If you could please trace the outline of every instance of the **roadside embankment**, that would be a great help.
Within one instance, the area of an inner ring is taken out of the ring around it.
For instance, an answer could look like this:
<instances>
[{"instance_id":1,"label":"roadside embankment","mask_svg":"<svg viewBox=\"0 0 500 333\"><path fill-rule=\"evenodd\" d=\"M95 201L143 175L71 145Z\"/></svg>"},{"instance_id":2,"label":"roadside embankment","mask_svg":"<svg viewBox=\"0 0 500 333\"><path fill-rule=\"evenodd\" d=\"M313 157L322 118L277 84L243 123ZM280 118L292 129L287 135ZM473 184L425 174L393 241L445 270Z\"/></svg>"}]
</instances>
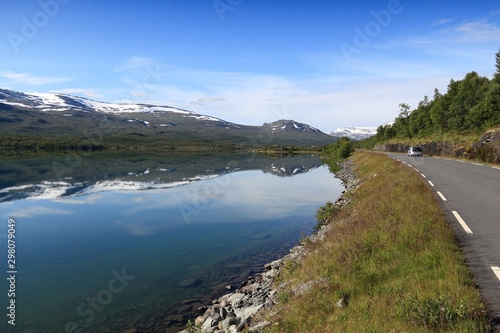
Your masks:
<instances>
[{"instance_id":1,"label":"roadside embankment","mask_svg":"<svg viewBox=\"0 0 500 333\"><path fill-rule=\"evenodd\" d=\"M410 146L414 145L418 145L422 147L426 155L433 156L450 156L460 158L465 158L473 160L480 160L489 163L500 163L500 129L496 129L485 132L476 142L461 141L453 143L448 141L430 142L425 141L421 142L408 143L404 142L387 143L376 145L374 149L380 151L406 153Z\"/></svg>"}]
</instances>

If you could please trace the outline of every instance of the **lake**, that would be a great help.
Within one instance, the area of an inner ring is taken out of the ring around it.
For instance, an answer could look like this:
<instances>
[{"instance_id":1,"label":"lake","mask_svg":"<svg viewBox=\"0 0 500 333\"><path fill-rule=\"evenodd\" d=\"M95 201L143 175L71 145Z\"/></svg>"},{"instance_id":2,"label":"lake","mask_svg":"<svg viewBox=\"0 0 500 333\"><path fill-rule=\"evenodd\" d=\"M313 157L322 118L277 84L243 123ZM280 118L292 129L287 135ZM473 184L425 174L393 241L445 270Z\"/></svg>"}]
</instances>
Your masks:
<instances>
[{"instance_id":1,"label":"lake","mask_svg":"<svg viewBox=\"0 0 500 333\"><path fill-rule=\"evenodd\" d=\"M2 161L0 168L0 245L2 258L0 266L5 279L14 276L8 283L1 283L2 332L122 332L129 328L136 328L143 332L176 332L195 309L228 290L239 286L248 276L262 271L263 265L284 255L306 235L310 234L316 224L314 216L318 208L326 202L335 200L343 191L340 183L315 156L275 158L252 154L230 154L194 155L179 154L171 156L70 156ZM15 235L15 244L9 245L16 260L14 266L8 267L8 235ZM15 300L15 326L8 324L9 305ZM15 296L8 292L14 286Z\"/></svg>"}]
</instances>

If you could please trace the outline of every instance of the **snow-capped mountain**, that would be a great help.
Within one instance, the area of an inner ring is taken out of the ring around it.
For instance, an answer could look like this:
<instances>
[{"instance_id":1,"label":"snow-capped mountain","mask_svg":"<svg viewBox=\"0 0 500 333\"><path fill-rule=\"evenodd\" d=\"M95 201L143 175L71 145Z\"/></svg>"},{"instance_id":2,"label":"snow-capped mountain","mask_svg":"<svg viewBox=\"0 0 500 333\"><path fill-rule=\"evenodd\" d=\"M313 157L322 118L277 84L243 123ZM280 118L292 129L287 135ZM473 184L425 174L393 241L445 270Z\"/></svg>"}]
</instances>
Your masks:
<instances>
[{"instance_id":1,"label":"snow-capped mountain","mask_svg":"<svg viewBox=\"0 0 500 333\"><path fill-rule=\"evenodd\" d=\"M155 139L161 146L167 143L171 147L182 145L186 146L195 143L199 146L214 145L218 143L244 145L289 145L318 146L332 142L336 139L308 125L291 120L281 120L261 126L252 126L236 124L219 118L169 106L132 103L109 103L58 93L24 93L0 88L0 129L3 133L22 134L41 136L81 136L89 137L89 132L102 138L101 142L119 141L125 135L128 139L139 138Z\"/></svg>"},{"instance_id":2,"label":"snow-capped mountain","mask_svg":"<svg viewBox=\"0 0 500 333\"><path fill-rule=\"evenodd\" d=\"M49 112L65 112L72 111L95 112L116 114L147 113L174 113L199 120L223 123L225 126L238 127L237 124L231 123L215 117L203 115L194 112L168 106L159 106L147 104L119 103L108 103L96 101L85 98L63 94L53 93L25 93L2 89L0 89L0 102L4 104L21 107L25 107L34 108L40 111ZM139 121L141 119L132 119L128 122ZM147 126L150 125L148 121L142 121ZM160 126L168 126L168 124L157 124ZM65 115L70 117L70 114Z\"/></svg>"},{"instance_id":3,"label":"snow-capped mountain","mask_svg":"<svg viewBox=\"0 0 500 333\"><path fill-rule=\"evenodd\" d=\"M345 127L343 128L339 128L336 130L330 133L330 135L337 137L347 137L352 140L360 140L368 138L376 134L377 130L377 127Z\"/></svg>"},{"instance_id":4,"label":"snow-capped mountain","mask_svg":"<svg viewBox=\"0 0 500 333\"><path fill-rule=\"evenodd\" d=\"M262 126L266 129L272 132L278 132L276 131L287 132L303 132L324 133L318 129L306 124L300 123L293 120L280 120L270 123L266 123Z\"/></svg>"}]
</instances>

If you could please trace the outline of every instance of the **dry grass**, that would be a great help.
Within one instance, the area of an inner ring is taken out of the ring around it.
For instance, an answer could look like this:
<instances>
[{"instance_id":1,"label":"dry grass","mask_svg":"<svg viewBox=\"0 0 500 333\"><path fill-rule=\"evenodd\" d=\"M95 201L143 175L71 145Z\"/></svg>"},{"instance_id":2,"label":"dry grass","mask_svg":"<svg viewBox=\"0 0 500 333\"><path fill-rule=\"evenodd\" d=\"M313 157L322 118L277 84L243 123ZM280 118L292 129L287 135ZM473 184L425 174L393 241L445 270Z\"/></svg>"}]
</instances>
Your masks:
<instances>
[{"instance_id":1,"label":"dry grass","mask_svg":"<svg viewBox=\"0 0 500 333\"><path fill-rule=\"evenodd\" d=\"M288 268L282 274L280 282L288 282L288 286L279 297L278 314L271 318L274 323L269 332L485 332L489 331L488 314L465 264L463 256L437 202L429 188L416 173L383 155L370 153L356 153L353 158L362 183L352 195L352 203L335 216L334 227L324 241L309 245L311 252L302 265ZM329 284L319 286L306 295L294 296L292 291L295 286L321 278L328 278ZM348 301L348 305L339 309L335 304L342 298Z\"/></svg>"}]
</instances>

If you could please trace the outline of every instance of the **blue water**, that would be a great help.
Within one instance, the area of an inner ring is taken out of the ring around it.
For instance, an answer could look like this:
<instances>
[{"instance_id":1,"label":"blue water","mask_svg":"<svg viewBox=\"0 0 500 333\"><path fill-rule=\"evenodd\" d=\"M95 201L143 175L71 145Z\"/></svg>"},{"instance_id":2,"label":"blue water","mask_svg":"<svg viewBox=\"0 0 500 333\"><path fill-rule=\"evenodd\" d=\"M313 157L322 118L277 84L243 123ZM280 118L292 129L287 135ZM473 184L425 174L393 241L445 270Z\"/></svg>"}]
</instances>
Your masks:
<instances>
[{"instance_id":1,"label":"blue water","mask_svg":"<svg viewBox=\"0 0 500 333\"><path fill-rule=\"evenodd\" d=\"M5 313L0 328L2 332L119 332L132 327L151 332L178 327L186 317L182 310L191 310L187 304L201 304L222 291L226 285L240 283L246 275L258 272L264 263L282 256L306 234L310 233L316 223L314 215L318 207L337 198L342 190L340 182L323 166L287 178L257 170L236 171L216 177L170 188L143 190L119 190L95 191L89 194L65 197L36 197L0 203L2 223L0 230L1 271L7 278L7 219L16 220L16 326L7 324L8 288L4 283L0 295L1 307Z\"/></svg>"}]
</instances>

